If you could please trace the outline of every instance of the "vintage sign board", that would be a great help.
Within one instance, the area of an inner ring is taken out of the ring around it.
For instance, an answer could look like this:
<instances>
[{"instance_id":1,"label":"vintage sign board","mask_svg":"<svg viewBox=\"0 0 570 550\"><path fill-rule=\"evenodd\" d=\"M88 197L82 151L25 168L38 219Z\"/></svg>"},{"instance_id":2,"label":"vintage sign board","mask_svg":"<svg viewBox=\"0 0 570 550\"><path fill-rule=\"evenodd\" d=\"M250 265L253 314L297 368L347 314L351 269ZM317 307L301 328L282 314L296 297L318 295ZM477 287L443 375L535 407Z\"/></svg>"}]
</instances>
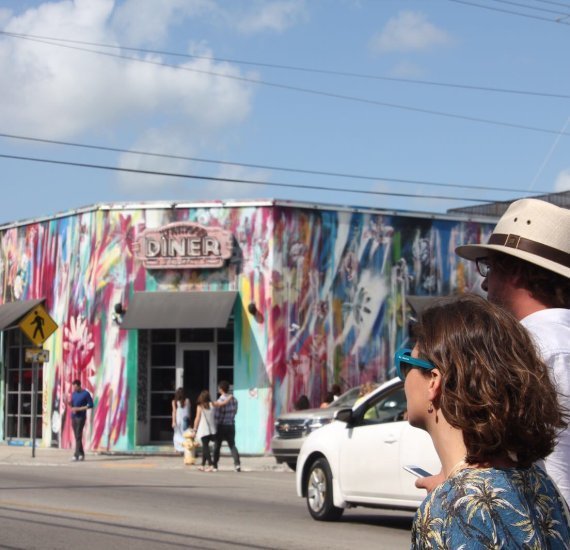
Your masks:
<instances>
[{"instance_id":1,"label":"vintage sign board","mask_svg":"<svg viewBox=\"0 0 570 550\"><path fill-rule=\"evenodd\" d=\"M158 228L147 229L135 240L134 249L137 260L141 261L145 269L191 269L218 268L223 266L225 260L229 259L232 254L232 233L220 227L207 227L191 222L176 222Z\"/></svg>"},{"instance_id":2,"label":"vintage sign board","mask_svg":"<svg viewBox=\"0 0 570 550\"><path fill-rule=\"evenodd\" d=\"M38 305L31 310L20 322L19 327L30 340L32 342L37 346L39 346L45 342L55 331L58 327L57 323L50 316L42 305Z\"/></svg>"},{"instance_id":3,"label":"vintage sign board","mask_svg":"<svg viewBox=\"0 0 570 550\"><path fill-rule=\"evenodd\" d=\"M36 362L39 363L44 363L49 361L49 350L45 350L41 348L25 348L25 362L30 363Z\"/></svg>"}]
</instances>

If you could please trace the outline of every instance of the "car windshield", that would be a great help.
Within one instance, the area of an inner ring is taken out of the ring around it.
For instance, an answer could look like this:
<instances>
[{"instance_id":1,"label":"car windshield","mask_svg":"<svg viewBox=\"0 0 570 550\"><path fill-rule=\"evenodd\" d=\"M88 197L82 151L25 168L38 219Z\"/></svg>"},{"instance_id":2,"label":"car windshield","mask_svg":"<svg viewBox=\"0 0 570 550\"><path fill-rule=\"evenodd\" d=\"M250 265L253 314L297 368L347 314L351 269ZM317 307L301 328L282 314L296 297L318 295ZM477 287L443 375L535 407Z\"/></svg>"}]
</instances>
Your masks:
<instances>
[{"instance_id":1,"label":"car windshield","mask_svg":"<svg viewBox=\"0 0 570 550\"><path fill-rule=\"evenodd\" d=\"M333 401L328 407L352 407L357 399L361 387L356 387L351 389L339 396L337 400Z\"/></svg>"}]
</instances>

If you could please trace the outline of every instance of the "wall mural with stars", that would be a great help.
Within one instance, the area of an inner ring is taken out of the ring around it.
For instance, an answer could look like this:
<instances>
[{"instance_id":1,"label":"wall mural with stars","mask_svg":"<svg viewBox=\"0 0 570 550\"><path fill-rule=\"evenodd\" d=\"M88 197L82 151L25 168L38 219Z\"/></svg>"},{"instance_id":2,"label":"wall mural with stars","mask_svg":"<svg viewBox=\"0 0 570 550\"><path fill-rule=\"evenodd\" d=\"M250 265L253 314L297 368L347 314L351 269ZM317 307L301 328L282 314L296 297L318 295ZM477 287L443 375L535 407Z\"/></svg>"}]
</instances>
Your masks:
<instances>
[{"instance_id":1,"label":"wall mural with stars","mask_svg":"<svg viewBox=\"0 0 570 550\"><path fill-rule=\"evenodd\" d=\"M234 390L239 402L236 430L238 446L242 452L261 453L269 448L275 417L291 409L300 395L307 395L312 406L318 406L333 383L339 383L344 390L368 381L381 382L394 375L391 357L396 349L407 341L408 295L441 295L479 289L480 279L472 265L455 257L454 248L459 244L485 242L494 225L413 215L384 215L380 213L267 204L226 206L221 203L215 206L167 209L159 207L109 209L95 208L43 221L0 228L0 282L2 303L45 298L46 308L60 327L46 343L52 357L43 367L41 443L70 449L74 442L67 407L72 380L78 377L93 396L96 404L85 432L87 447L94 450L135 450L139 444L137 405L148 401L137 399L137 392L149 385L140 383L143 353L139 353L137 331L122 330L112 317L114 303L127 304L135 291L163 291L238 290L238 297L234 310ZM185 221L230 231L233 237L232 255L220 269L145 269L135 256L134 243L145 230ZM5 382L0 390L0 437L5 440L6 408ZM255 314L247 310L251 303L256 305Z\"/></svg>"}]
</instances>

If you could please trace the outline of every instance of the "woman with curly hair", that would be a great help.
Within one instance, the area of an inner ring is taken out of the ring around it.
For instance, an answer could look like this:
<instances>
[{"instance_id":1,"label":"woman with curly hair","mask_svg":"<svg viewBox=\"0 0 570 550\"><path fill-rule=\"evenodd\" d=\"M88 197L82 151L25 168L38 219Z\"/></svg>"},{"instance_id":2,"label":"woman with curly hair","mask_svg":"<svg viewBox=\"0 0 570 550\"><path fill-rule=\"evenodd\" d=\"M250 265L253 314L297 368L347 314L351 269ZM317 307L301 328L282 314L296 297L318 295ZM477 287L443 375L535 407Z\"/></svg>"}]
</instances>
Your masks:
<instances>
[{"instance_id":1,"label":"woman with curly hair","mask_svg":"<svg viewBox=\"0 0 570 550\"><path fill-rule=\"evenodd\" d=\"M441 301L425 311L416 330L416 345L412 352L404 350L396 354L396 368L405 385L409 423L429 433L442 464L443 481L423 502L415 517L412 533L412 548L570 548L570 516L567 505L554 483L537 462L552 452L558 432L567 426L568 414L559 404L556 391L528 333L514 317L480 297L467 295Z\"/></svg>"}]
</instances>

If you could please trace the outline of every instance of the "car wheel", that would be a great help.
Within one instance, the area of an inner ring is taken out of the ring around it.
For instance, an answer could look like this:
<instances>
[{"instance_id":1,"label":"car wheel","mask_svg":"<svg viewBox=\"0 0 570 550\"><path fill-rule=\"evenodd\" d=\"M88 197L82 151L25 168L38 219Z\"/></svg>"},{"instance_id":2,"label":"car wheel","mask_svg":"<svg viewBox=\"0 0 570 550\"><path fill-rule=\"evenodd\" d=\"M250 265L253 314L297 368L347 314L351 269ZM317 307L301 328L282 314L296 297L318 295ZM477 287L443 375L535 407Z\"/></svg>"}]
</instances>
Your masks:
<instances>
[{"instance_id":1,"label":"car wheel","mask_svg":"<svg viewBox=\"0 0 570 550\"><path fill-rule=\"evenodd\" d=\"M295 461L287 461L286 463L288 466L292 471L296 471L297 463L296 459Z\"/></svg>"},{"instance_id":2,"label":"car wheel","mask_svg":"<svg viewBox=\"0 0 570 550\"><path fill-rule=\"evenodd\" d=\"M322 521L333 521L339 519L343 513L344 509L336 507L333 503L332 486L332 474L327 460L321 457L311 465L307 479L306 492L307 504L310 514L314 519Z\"/></svg>"}]
</instances>

